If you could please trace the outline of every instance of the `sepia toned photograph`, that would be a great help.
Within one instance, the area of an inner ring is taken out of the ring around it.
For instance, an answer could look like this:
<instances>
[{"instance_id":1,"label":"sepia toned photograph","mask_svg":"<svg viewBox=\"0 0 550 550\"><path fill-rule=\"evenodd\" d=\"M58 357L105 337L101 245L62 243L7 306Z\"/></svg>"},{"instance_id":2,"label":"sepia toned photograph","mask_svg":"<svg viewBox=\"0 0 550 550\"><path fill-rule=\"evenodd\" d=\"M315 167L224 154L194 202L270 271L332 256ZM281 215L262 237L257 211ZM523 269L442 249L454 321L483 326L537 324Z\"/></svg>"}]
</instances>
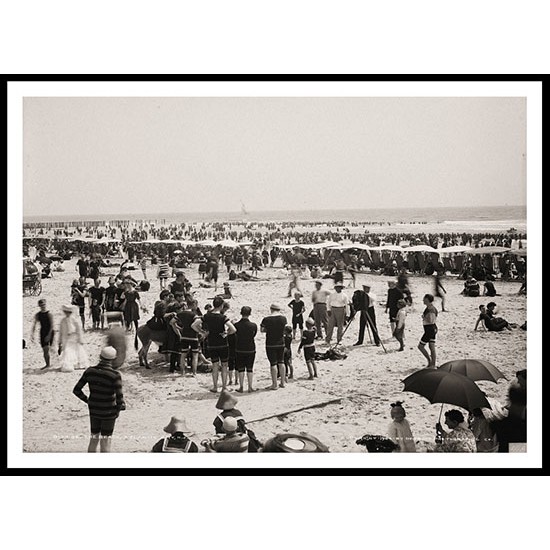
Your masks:
<instances>
[{"instance_id":1,"label":"sepia toned photograph","mask_svg":"<svg viewBox=\"0 0 550 550\"><path fill-rule=\"evenodd\" d=\"M373 453L438 455L439 466L459 452L466 467L471 453L527 454L527 346L528 200L527 142L529 102L525 96L420 95L280 96L169 95L159 96L39 95L22 97L22 217L20 221L22 366L22 453L325 453L362 456L366 468ZM541 371L536 357L531 369Z\"/></svg>"}]
</instances>

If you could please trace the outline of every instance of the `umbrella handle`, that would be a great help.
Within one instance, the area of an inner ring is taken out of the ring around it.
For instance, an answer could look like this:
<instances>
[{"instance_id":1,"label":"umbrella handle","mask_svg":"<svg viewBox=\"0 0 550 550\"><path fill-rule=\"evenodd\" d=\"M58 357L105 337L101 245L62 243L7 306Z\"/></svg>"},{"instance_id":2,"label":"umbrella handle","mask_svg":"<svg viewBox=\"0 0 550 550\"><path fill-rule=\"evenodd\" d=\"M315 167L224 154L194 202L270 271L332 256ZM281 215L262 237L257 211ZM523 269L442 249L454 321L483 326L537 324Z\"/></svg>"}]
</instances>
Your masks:
<instances>
[{"instance_id":1,"label":"umbrella handle","mask_svg":"<svg viewBox=\"0 0 550 550\"><path fill-rule=\"evenodd\" d=\"M443 410L443 406L444 404L442 403L439 416L438 423L440 423L441 419L442 412Z\"/></svg>"}]
</instances>

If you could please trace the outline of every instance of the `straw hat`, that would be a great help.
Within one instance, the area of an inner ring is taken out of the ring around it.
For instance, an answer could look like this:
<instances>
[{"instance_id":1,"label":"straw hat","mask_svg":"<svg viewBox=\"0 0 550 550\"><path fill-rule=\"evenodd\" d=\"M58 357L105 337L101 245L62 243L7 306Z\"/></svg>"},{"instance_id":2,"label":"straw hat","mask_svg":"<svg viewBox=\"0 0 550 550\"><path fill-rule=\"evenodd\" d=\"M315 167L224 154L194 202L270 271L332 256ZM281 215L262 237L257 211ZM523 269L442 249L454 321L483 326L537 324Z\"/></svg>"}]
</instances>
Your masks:
<instances>
[{"instance_id":1,"label":"straw hat","mask_svg":"<svg viewBox=\"0 0 550 550\"><path fill-rule=\"evenodd\" d=\"M280 305L273 303L270 305L270 309L274 311L280 311L281 309Z\"/></svg>"},{"instance_id":2,"label":"straw hat","mask_svg":"<svg viewBox=\"0 0 550 550\"><path fill-rule=\"evenodd\" d=\"M372 287L368 284L366 283L361 286L365 289L366 289L370 290L371 288Z\"/></svg>"},{"instance_id":3,"label":"straw hat","mask_svg":"<svg viewBox=\"0 0 550 550\"><path fill-rule=\"evenodd\" d=\"M226 417L223 422L223 428L226 433L231 433L236 431L238 426L237 420L233 417Z\"/></svg>"},{"instance_id":4,"label":"straw hat","mask_svg":"<svg viewBox=\"0 0 550 550\"><path fill-rule=\"evenodd\" d=\"M216 404L216 409L227 410L232 409L237 403L239 401L226 390L223 390L221 393L219 398Z\"/></svg>"},{"instance_id":5,"label":"straw hat","mask_svg":"<svg viewBox=\"0 0 550 550\"><path fill-rule=\"evenodd\" d=\"M100 354L100 358L106 360L110 361L115 359L117 355L117 352L115 348L111 346L106 346L101 350Z\"/></svg>"},{"instance_id":6,"label":"straw hat","mask_svg":"<svg viewBox=\"0 0 550 550\"><path fill-rule=\"evenodd\" d=\"M305 320L306 324L311 326L315 324L315 320L309 317Z\"/></svg>"},{"instance_id":7,"label":"straw hat","mask_svg":"<svg viewBox=\"0 0 550 550\"><path fill-rule=\"evenodd\" d=\"M72 306L70 305L63 305L61 309L62 309L63 313L64 312L72 313L74 311Z\"/></svg>"},{"instance_id":8,"label":"straw hat","mask_svg":"<svg viewBox=\"0 0 550 550\"><path fill-rule=\"evenodd\" d=\"M166 432L172 434L176 432L193 433L187 426L185 419L176 416L172 416L170 421L168 425L162 429Z\"/></svg>"}]
</instances>

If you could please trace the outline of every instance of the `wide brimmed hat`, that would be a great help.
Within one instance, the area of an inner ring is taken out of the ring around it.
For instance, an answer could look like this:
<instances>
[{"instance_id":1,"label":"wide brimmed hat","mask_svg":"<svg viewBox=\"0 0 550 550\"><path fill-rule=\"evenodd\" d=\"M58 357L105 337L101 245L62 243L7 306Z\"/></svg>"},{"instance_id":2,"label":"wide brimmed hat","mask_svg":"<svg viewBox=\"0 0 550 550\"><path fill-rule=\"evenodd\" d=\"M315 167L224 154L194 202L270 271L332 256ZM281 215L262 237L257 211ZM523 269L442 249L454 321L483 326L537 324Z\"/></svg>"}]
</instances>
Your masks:
<instances>
[{"instance_id":1,"label":"wide brimmed hat","mask_svg":"<svg viewBox=\"0 0 550 550\"><path fill-rule=\"evenodd\" d=\"M216 409L227 410L234 408L238 401L237 399L226 390L223 390L221 393L219 398L216 404Z\"/></svg>"},{"instance_id":2,"label":"wide brimmed hat","mask_svg":"<svg viewBox=\"0 0 550 550\"><path fill-rule=\"evenodd\" d=\"M73 306L69 305L63 305L61 309L62 309L63 312L68 312L73 313L74 309L73 310Z\"/></svg>"},{"instance_id":3,"label":"wide brimmed hat","mask_svg":"<svg viewBox=\"0 0 550 550\"><path fill-rule=\"evenodd\" d=\"M162 429L166 432L172 434L176 432L193 433L187 426L185 419L176 416L172 416L170 421L168 425Z\"/></svg>"},{"instance_id":4,"label":"wide brimmed hat","mask_svg":"<svg viewBox=\"0 0 550 550\"><path fill-rule=\"evenodd\" d=\"M106 360L111 361L115 359L117 355L117 352L115 348L111 346L106 346L101 350L100 354L100 358Z\"/></svg>"}]
</instances>

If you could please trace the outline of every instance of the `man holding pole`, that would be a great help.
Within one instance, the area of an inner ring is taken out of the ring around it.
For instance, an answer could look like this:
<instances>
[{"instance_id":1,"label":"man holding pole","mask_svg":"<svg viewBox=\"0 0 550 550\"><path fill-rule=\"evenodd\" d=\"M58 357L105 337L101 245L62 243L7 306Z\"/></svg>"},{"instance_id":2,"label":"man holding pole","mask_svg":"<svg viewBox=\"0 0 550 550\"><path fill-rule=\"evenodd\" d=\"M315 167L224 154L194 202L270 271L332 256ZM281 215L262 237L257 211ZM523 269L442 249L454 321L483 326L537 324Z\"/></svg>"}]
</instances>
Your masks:
<instances>
[{"instance_id":1,"label":"man holding pole","mask_svg":"<svg viewBox=\"0 0 550 550\"><path fill-rule=\"evenodd\" d=\"M358 339L354 346L358 346L363 344L365 329L368 323L374 337L374 343L379 347L381 343L377 329L374 302L369 294L371 287L367 284L363 284L363 290L358 290L354 292L352 301L355 312L360 312L360 322Z\"/></svg>"}]
</instances>

